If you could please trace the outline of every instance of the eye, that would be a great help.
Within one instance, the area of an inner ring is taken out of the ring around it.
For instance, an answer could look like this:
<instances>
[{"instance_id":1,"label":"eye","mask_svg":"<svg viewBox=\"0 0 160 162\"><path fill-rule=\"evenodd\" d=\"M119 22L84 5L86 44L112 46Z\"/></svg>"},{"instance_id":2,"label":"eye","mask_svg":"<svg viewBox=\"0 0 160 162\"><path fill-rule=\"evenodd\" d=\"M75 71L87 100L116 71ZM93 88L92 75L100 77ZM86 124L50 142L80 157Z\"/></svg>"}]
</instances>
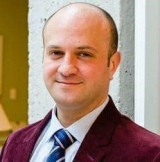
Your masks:
<instances>
[{"instance_id":1,"label":"eye","mask_svg":"<svg viewBox=\"0 0 160 162\"><path fill-rule=\"evenodd\" d=\"M93 57L93 55L91 53L87 52L81 52L80 51L79 56L84 57Z\"/></svg>"},{"instance_id":2,"label":"eye","mask_svg":"<svg viewBox=\"0 0 160 162\"><path fill-rule=\"evenodd\" d=\"M61 51L49 51L49 54L52 58L56 59L61 57L65 54Z\"/></svg>"},{"instance_id":3,"label":"eye","mask_svg":"<svg viewBox=\"0 0 160 162\"><path fill-rule=\"evenodd\" d=\"M63 55L63 52L59 51L51 51L50 50L49 55L55 55L56 56Z\"/></svg>"}]
</instances>

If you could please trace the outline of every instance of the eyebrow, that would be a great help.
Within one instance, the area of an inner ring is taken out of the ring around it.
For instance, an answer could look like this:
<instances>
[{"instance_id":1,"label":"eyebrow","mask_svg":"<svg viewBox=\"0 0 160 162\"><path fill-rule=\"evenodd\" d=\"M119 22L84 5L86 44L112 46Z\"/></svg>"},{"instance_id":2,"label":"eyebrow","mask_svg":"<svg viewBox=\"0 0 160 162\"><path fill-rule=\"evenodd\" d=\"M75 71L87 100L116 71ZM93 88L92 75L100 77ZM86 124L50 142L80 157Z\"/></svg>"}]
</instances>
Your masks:
<instances>
[{"instance_id":1,"label":"eyebrow","mask_svg":"<svg viewBox=\"0 0 160 162\"><path fill-rule=\"evenodd\" d=\"M53 48L57 49L61 49L61 47L59 46L53 45L51 45L46 48L48 49Z\"/></svg>"},{"instance_id":2,"label":"eyebrow","mask_svg":"<svg viewBox=\"0 0 160 162\"><path fill-rule=\"evenodd\" d=\"M98 51L94 48L90 46L79 46L81 47L77 47L77 49L83 49L81 50L88 49L92 50L98 53Z\"/></svg>"},{"instance_id":3,"label":"eyebrow","mask_svg":"<svg viewBox=\"0 0 160 162\"><path fill-rule=\"evenodd\" d=\"M83 50L87 49L95 51L97 53L99 52L94 48L90 46L85 45L87 46L82 46L75 48L78 49ZM62 49L62 47L55 45L51 45L46 48L48 49L52 48L57 49Z\"/></svg>"}]
</instances>

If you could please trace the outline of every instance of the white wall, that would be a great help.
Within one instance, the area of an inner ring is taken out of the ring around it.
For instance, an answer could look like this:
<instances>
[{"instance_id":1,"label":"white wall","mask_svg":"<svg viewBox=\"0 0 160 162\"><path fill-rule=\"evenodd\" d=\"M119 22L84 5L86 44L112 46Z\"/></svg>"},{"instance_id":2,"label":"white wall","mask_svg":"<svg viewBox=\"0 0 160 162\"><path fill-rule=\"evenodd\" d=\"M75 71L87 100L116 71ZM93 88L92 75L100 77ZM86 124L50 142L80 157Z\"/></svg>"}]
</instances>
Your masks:
<instances>
[{"instance_id":1,"label":"white wall","mask_svg":"<svg viewBox=\"0 0 160 162\"><path fill-rule=\"evenodd\" d=\"M135 53L136 57L135 68L135 95L135 121L139 124L156 133L160 134L160 0L151 0L153 1L147 0L136 0L136 12L135 23L136 27L135 36L136 37L135 42L136 44L135 49L136 49Z\"/></svg>"},{"instance_id":2,"label":"white wall","mask_svg":"<svg viewBox=\"0 0 160 162\"><path fill-rule=\"evenodd\" d=\"M160 2L159 0L155 0L151 1L148 0L146 6L146 19L147 23L146 30L146 76L146 91L145 93L146 97L145 104L146 102L145 119L145 127L155 132L160 134Z\"/></svg>"}]
</instances>

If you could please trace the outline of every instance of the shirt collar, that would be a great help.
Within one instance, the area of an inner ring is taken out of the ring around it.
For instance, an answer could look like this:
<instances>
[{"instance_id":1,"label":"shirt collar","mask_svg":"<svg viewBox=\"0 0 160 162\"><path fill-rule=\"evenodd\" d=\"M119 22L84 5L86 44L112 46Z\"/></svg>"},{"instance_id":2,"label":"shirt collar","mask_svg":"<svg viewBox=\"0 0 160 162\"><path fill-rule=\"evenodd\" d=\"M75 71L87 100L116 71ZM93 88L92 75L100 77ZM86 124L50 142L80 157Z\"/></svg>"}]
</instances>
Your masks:
<instances>
[{"instance_id":1,"label":"shirt collar","mask_svg":"<svg viewBox=\"0 0 160 162\"><path fill-rule=\"evenodd\" d=\"M50 123L48 135L48 139L58 130L63 128L67 130L75 137L78 142L82 143L83 140L85 136L94 122L105 107L108 104L109 98L108 96L105 101L98 107L83 117L77 121L73 123L73 124L66 128L63 127L58 119L57 120L56 113L56 107L55 105L52 111L51 123Z\"/></svg>"}]
</instances>

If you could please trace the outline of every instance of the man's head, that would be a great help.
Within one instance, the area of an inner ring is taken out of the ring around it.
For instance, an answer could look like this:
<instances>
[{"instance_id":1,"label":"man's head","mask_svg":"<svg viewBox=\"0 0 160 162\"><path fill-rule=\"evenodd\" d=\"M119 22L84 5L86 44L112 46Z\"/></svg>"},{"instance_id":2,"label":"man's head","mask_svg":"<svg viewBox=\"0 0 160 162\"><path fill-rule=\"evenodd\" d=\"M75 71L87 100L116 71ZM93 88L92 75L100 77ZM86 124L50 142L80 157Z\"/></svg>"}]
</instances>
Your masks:
<instances>
[{"instance_id":1,"label":"man's head","mask_svg":"<svg viewBox=\"0 0 160 162\"><path fill-rule=\"evenodd\" d=\"M117 46L118 40L116 28L112 19L108 14L96 7L92 5L83 3L76 3L64 7L54 14L47 22L44 29L44 80L47 88L51 95L54 99L59 109L63 109L75 111L85 114L89 112L101 104L106 98L108 94L109 84L110 81L113 77L114 72L115 72L120 61L120 54L117 50Z\"/></svg>"}]
</instances>

